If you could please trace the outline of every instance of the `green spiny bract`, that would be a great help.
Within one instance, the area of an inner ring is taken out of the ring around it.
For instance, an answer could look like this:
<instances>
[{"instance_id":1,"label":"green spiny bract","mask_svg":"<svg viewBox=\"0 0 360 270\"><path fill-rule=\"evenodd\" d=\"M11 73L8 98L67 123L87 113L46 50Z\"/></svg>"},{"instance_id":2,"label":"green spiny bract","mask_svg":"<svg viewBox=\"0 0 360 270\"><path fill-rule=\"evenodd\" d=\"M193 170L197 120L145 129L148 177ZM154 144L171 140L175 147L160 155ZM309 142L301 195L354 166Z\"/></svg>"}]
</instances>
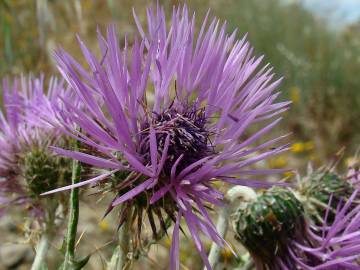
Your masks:
<instances>
[{"instance_id":1,"label":"green spiny bract","mask_svg":"<svg viewBox=\"0 0 360 270\"><path fill-rule=\"evenodd\" d=\"M237 238L249 251L254 258L260 258L265 267L272 267L274 257L287 252L286 248L288 243L295 235L302 234L305 228L304 211L301 203L289 189L283 188L275 187L261 193L255 201L248 203L246 207L238 211L234 224L234 228L237 234Z\"/></svg>"},{"instance_id":2,"label":"green spiny bract","mask_svg":"<svg viewBox=\"0 0 360 270\"><path fill-rule=\"evenodd\" d=\"M131 229L134 233L133 250L137 251L143 241L141 239L142 230L142 225L144 221L144 216L147 216L152 233L153 240L159 240L163 235L167 234L167 231L172 221L176 222L176 216L177 206L174 204L170 194L165 195L164 197L153 204L149 204L149 200L158 189L155 187L139 195L135 198L122 204L122 208L119 214L119 225L120 227L125 220L126 216L130 215L131 223ZM123 195L131 190L135 186L145 181L147 179L142 175L136 172L122 171L117 171L113 176L108 184L103 185L104 191L115 191L116 193L114 200L118 197ZM107 214L114 208L111 204L106 213ZM132 184L129 186L125 185L130 181ZM165 181L161 177L158 181Z\"/></svg>"},{"instance_id":3,"label":"green spiny bract","mask_svg":"<svg viewBox=\"0 0 360 270\"><path fill-rule=\"evenodd\" d=\"M336 174L328 171L323 172L319 171L315 171L300 180L300 184L298 188L298 192L299 198L303 203L306 212L310 217L314 219L316 223L321 222L325 216L327 210L328 214L327 221L332 222L339 203L345 203L349 197L353 194L354 188L350 182Z\"/></svg>"},{"instance_id":4,"label":"green spiny bract","mask_svg":"<svg viewBox=\"0 0 360 270\"><path fill-rule=\"evenodd\" d=\"M23 173L29 190L32 196L38 196L42 193L51 190L55 188L66 179L70 179L71 175L71 163L67 159L60 157L54 155L47 150L42 148L34 148L24 155L24 169Z\"/></svg>"}]
</instances>

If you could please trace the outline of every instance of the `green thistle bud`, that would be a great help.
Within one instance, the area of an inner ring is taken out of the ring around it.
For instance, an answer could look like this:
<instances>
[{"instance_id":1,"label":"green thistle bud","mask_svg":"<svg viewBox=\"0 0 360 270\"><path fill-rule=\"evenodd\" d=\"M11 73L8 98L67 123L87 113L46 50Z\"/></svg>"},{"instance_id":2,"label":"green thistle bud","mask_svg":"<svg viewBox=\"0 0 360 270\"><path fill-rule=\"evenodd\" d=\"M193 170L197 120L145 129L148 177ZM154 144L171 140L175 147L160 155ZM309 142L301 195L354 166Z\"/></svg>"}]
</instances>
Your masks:
<instances>
[{"instance_id":1,"label":"green thistle bud","mask_svg":"<svg viewBox=\"0 0 360 270\"><path fill-rule=\"evenodd\" d=\"M38 196L42 193L53 189L57 187L58 183L63 181L65 177L70 177L71 173L71 169L70 165L68 161L61 157L55 156L50 153L46 150L42 148L35 148L25 154L23 162L24 162L24 169L23 173L29 190L33 196Z\"/></svg>"},{"instance_id":2,"label":"green thistle bud","mask_svg":"<svg viewBox=\"0 0 360 270\"><path fill-rule=\"evenodd\" d=\"M237 235L237 239L246 247L254 258L260 258L260 261L271 268L272 263L275 257L287 252L286 247L290 239L303 232L305 227L304 212L302 205L290 190L285 188L275 187L265 191L256 198L253 202L249 202L246 207L238 210L234 224L234 228Z\"/></svg>"},{"instance_id":3,"label":"green thistle bud","mask_svg":"<svg viewBox=\"0 0 360 270\"><path fill-rule=\"evenodd\" d=\"M315 223L322 222L327 210L330 205L330 210L328 213L328 221L332 223L337 207L340 202L344 202L351 196L354 191L354 188L350 182L334 173L327 171L323 172L319 171L315 171L300 180L297 194L299 198L303 203L306 213L315 220ZM330 198L332 203L329 205Z\"/></svg>"}]
</instances>

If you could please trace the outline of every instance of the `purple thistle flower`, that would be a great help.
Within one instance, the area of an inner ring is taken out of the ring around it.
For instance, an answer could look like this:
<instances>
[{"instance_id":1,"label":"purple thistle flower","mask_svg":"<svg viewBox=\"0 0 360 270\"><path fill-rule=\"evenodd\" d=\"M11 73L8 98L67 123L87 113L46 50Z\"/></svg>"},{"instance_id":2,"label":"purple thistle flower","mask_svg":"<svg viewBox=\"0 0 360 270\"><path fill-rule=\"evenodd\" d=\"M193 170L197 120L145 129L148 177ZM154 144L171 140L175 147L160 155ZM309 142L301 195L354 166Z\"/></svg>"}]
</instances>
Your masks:
<instances>
[{"instance_id":1,"label":"purple thistle flower","mask_svg":"<svg viewBox=\"0 0 360 270\"><path fill-rule=\"evenodd\" d=\"M14 79L12 85L8 79L3 79L3 91L4 113L0 111L0 207L3 213L5 208L11 205L22 205L29 206L31 211L35 215L39 215L42 211L39 195L45 190L56 187L55 183L59 180L59 170L49 165L55 165L62 160L54 156L48 149L49 145L57 144L62 134L49 124L46 119L56 119L55 114L56 113L55 106L58 102L59 95L66 96L64 90L63 83L55 78L51 78L48 84L47 92L45 94L44 80L43 76L36 78L30 76L27 78L23 77ZM49 178L56 175L52 180Z\"/></svg>"},{"instance_id":2,"label":"purple thistle flower","mask_svg":"<svg viewBox=\"0 0 360 270\"><path fill-rule=\"evenodd\" d=\"M310 163L308 166L307 173L302 176L298 174L296 178L297 182L296 191L297 197L302 203L308 216L312 218L315 223L322 223L324 222L323 218L329 207L328 203L331 196L332 197L331 204L331 210L328 216L328 222L332 222L335 216L337 207L339 203L349 198L357 188L358 184L356 182L356 167L351 167L346 175L336 172L336 164L341 160L337 158L338 159L326 165L314 170ZM352 208L356 207L359 203L359 197L355 200L353 200Z\"/></svg>"},{"instance_id":3,"label":"purple thistle flower","mask_svg":"<svg viewBox=\"0 0 360 270\"><path fill-rule=\"evenodd\" d=\"M268 187L273 185L250 176L280 173L285 170L257 170L248 168L257 162L287 150L287 146L273 147L286 136L270 139L256 145L282 118L273 119L288 108L289 102L275 102L280 93L276 91L282 79L275 80L270 66L259 67L263 57L256 58L252 54L253 50L245 38L236 41L236 30L230 35L226 35L226 23L220 25L219 19L213 19L208 26L209 14L205 19L197 36L195 36L195 16L189 17L187 8L174 8L170 26L168 29L163 9L157 5L155 13L151 8L147 10L148 31L143 30L136 16L135 20L141 36L140 42L136 37L130 50L126 37L124 49L120 48L114 27L109 27L105 36L98 32L101 55L98 59L79 38L80 47L91 71L89 72L64 51L60 49L56 54L59 71L79 98L86 113L75 106L69 101L64 101L64 107L59 113L60 129L93 150L86 153L54 148L56 152L107 171L83 182L47 192L48 194L84 185L104 182L117 194L108 211L122 203L121 223L129 210L138 221L138 235L140 235L143 218L146 213L154 235L158 234L154 215L158 218L162 230L167 231L165 215L175 223L171 251L171 268L180 269L178 260L180 221L184 218L197 248L207 268L211 268L199 236L201 232L221 246L226 242L219 235L206 209L214 205L222 206L223 195L214 185L214 181L254 187ZM259 123L266 123L257 132L251 133ZM131 209L131 205L136 205L136 210Z\"/></svg>"},{"instance_id":4,"label":"purple thistle flower","mask_svg":"<svg viewBox=\"0 0 360 270\"><path fill-rule=\"evenodd\" d=\"M357 196L357 190L350 196L345 203L339 203L333 220L329 222L330 214L333 210L333 195L329 201L327 210L321 224L315 223L305 214L301 204L296 198L291 190L283 188L275 188L265 191L252 201L239 208L235 214L234 229L237 233L237 238L249 251L254 260L256 269L287 270L293 269L314 270L327 270L360 269L359 261L360 239L360 206L353 207Z\"/></svg>"},{"instance_id":5,"label":"purple thistle flower","mask_svg":"<svg viewBox=\"0 0 360 270\"><path fill-rule=\"evenodd\" d=\"M234 228L237 233L238 238L249 251L254 259L257 269L272 269L276 270L299 269L309 270L324 269L328 270L353 269L360 269L359 252L360 235L359 230L359 198L357 186L358 171L356 163L351 165L346 176L337 174L335 168L340 160L338 156L333 162L316 170L309 164L307 174L303 176L297 175L297 185L295 189L275 188L263 192L255 199L239 207L235 215Z\"/></svg>"},{"instance_id":6,"label":"purple thistle flower","mask_svg":"<svg viewBox=\"0 0 360 270\"><path fill-rule=\"evenodd\" d=\"M338 205L334 221L329 225L327 221L329 214L332 210L332 196L329 201L329 207L324 218L324 222L320 227L313 224L308 226L306 234L310 240L307 245L294 241L289 252L297 264L299 269L312 270L331 270L354 269L360 269L360 212L360 204L353 208L354 202L358 196L357 189L346 202Z\"/></svg>"}]
</instances>

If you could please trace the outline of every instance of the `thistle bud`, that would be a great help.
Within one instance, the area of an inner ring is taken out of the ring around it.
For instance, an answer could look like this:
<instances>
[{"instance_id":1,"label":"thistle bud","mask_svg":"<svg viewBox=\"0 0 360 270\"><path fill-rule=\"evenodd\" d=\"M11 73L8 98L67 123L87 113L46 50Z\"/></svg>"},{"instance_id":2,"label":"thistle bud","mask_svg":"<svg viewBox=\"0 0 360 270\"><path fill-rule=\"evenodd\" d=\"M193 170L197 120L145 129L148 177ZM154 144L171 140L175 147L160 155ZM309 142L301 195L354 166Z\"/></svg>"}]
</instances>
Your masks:
<instances>
[{"instance_id":1,"label":"thistle bud","mask_svg":"<svg viewBox=\"0 0 360 270\"><path fill-rule=\"evenodd\" d=\"M33 196L38 196L42 193L48 190L56 187L57 183L61 177L61 171L59 167L59 159L45 150L40 148L35 148L26 154L24 158L24 177L27 183L29 190Z\"/></svg>"},{"instance_id":2,"label":"thistle bud","mask_svg":"<svg viewBox=\"0 0 360 270\"><path fill-rule=\"evenodd\" d=\"M256 200L249 202L245 208L239 210L233 223L237 238L249 251L255 260L259 259L261 265L270 269L276 269L276 257L282 257L287 254L287 246L294 237L302 234L305 228L304 211L300 202L289 189L276 187L265 191L258 196Z\"/></svg>"},{"instance_id":3,"label":"thistle bud","mask_svg":"<svg viewBox=\"0 0 360 270\"><path fill-rule=\"evenodd\" d=\"M323 218L329 207L331 209L328 211L327 220L333 222L337 207L341 202L345 202L355 190L351 182L333 172L327 171L324 172L316 171L300 179L300 184L298 188L298 196L304 206L306 213L318 223L323 222ZM357 203L355 199L353 203Z\"/></svg>"},{"instance_id":4,"label":"thistle bud","mask_svg":"<svg viewBox=\"0 0 360 270\"><path fill-rule=\"evenodd\" d=\"M16 205L22 206L31 219L44 221L45 214L54 215L54 209L63 202L59 198L49 199L38 196L44 192L63 184L63 180L69 180L71 171L70 160L55 155L49 146L57 146L68 147L68 138L62 135L55 126L57 122L57 115L56 110L60 108L62 101L73 99L66 90L62 82L52 77L48 83L44 81L44 77L37 78L30 76L26 77L14 78L13 83L7 79L3 79L3 87L2 91L4 95L3 113L0 126L0 176L1 180L0 191L0 209L6 209Z\"/></svg>"}]
</instances>

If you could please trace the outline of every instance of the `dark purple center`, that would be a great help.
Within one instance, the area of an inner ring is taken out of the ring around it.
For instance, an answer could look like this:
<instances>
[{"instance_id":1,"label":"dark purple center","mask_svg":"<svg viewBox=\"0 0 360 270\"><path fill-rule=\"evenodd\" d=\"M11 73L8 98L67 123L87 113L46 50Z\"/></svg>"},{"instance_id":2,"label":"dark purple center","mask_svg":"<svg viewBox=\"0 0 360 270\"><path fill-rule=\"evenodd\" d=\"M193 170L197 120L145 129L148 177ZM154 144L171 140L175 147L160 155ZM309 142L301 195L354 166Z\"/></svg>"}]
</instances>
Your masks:
<instances>
[{"instance_id":1,"label":"dark purple center","mask_svg":"<svg viewBox=\"0 0 360 270\"><path fill-rule=\"evenodd\" d=\"M153 112L152 121L152 125L156 132L158 151L159 155L161 156L167 136L170 135L170 143L168 149L166 162L165 162L163 171L165 175L170 176L172 166L182 154L183 156L177 166L176 171L177 173L193 163L205 157L213 154L214 152L210 139L210 133L206 127L207 120L205 116L204 108L198 109L192 107L180 111L174 108L170 108L159 114ZM150 163L149 123L145 123L142 129L141 135L140 154L141 152L146 162Z\"/></svg>"}]
</instances>

